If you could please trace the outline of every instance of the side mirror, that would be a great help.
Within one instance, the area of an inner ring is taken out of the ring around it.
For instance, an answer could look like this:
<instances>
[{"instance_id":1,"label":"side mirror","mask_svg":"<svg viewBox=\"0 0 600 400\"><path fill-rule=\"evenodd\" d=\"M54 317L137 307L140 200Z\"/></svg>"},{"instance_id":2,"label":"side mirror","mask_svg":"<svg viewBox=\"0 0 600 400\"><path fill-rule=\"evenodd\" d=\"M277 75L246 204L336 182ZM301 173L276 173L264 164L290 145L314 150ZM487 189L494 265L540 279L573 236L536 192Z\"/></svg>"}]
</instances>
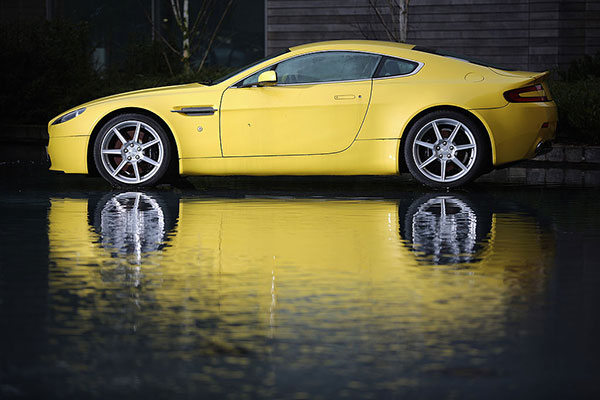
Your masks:
<instances>
[{"instance_id":1,"label":"side mirror","mask_svg":"<svg viewBox=\"0 0 600 400\"><path fill-rule=\"evenodd\" d=\"M258 86L262 87L263 86L272 86L276 84L277 84L277 75L275 71L271 70L270 71L266 71L260 74L258 78Z\"/></svg>"}]
</instances>

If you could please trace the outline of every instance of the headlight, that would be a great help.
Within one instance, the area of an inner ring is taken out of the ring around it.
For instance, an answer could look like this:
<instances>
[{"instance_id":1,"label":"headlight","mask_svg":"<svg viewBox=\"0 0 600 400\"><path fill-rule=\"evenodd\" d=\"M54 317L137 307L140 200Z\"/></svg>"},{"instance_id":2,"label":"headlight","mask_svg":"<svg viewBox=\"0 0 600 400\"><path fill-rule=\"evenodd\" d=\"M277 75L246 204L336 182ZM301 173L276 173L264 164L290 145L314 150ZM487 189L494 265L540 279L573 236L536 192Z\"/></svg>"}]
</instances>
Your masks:
<instances>
[{"instance_id":1,"label":"headlight","mask_svg":"<svg viewBox=\"0 0 600 400\"><path fill-rule=\"evenodd\" d=\"M52 124L53 125L63 123L72 119L83 113L86 109L87 108L81 108L74 111L68 113L56 119Z\"/></svg>"}]
</instances>

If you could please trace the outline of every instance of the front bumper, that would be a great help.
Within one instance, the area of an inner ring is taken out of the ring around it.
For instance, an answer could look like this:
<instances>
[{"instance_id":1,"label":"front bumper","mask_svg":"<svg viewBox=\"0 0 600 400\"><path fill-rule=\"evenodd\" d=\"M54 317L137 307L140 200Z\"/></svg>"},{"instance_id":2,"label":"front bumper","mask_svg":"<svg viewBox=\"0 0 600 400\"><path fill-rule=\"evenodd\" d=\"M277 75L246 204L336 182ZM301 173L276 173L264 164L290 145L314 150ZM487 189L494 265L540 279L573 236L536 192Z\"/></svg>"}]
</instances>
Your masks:
<instances>
[{"instance_id":1,"label":"front bumper","mask_svg":"<svg viewBox=\"0 0 600 400\"><path fill-rule=\"evenodd\" d=\"M88 174L87 161L87 153L89 136L65 136L53 137L51 134L49 141L48 148L48 152L51 162L50 170L58 171L62 171L66 173L77 173Z\"/></svg>"}]
</instances>

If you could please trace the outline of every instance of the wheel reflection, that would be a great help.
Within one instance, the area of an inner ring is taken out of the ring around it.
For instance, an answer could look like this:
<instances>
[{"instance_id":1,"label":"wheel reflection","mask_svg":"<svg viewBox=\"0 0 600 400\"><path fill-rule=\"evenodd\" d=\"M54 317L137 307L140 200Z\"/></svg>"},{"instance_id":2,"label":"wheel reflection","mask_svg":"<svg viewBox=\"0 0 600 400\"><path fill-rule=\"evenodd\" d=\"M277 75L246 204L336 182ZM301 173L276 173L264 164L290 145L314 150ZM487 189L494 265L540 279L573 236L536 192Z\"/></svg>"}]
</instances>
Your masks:
<instances>
[{"instance_id":1,"label":"wheel reflection","mask_svg":"<svg viewBox=\"0 0 600 400\"><path fill-rule=\"evenodd\" d=\"M130 256L129 260L139 264L145 254L159 250L165 245L166 221L165 213L158 200L147 194L140 192L126 192L115 195L111 195L100 201L96 207L94 226L100 237L100 242L102 247L111 251L117 256Z\"/></svg>"},{"instance_id":2,"label":"wheel reflection","mask_svg":"<svg viewBox=\"0 0 600 400\"><path fill-rule=\"evenodd\" d=\"M494 349L490 359L496 360L498 344L505 339L507 326L532 314L520 305L543 297L553 256L553 239L536 218L510 202L483 195L439 193L388 200L293 199L287 198L219 198L159 193L122 192L95 199L52 199L49 214L49 336L52 343L44 356L53 366L61 362L84 367L85 374L74 370L71 384L101 392L112 382L135 381L130 365L143 365L140 386L152 388L172 371L181 371L166 383L169 387L204 384L203 376L215 382L222 394L236 382L254 388L270 386L260 359L313 371L325 360L336 360L335 373L345 374L348 360L383 360L390 368L375 371L387 385L396 381L399 372L411 377L413 364L423 369L423 359L433 360L431 365L462 365L468 353L476 366L483 349ZM364 370L362 361L352 367L353 372ZM82 365L81 360L95 360Z\"/></svg>"},{"instance_id":3,"label":"wheel reflection","mask_svg":"<svg viewBox=\"0 0 600 400\"><path fill-rule=\"evenodd\" d=\"M471 204L464 198L452 195L428 195L415 200L411 205L405 215L402 235L406 243L412 251L416 253L417 259L436 265L445 265L477 262L481 259L480 255L491 224L491 212L484 212Z\"/></svg>"}]
</instances>

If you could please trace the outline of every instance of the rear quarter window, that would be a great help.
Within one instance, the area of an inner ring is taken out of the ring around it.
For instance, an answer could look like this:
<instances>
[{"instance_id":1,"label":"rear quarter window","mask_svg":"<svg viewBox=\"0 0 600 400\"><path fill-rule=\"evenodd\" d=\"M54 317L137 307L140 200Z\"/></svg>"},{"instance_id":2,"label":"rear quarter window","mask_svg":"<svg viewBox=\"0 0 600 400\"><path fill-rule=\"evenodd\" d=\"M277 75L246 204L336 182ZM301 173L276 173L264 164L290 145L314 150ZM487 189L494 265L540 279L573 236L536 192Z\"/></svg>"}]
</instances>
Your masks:
<instances>
[{"instance_id":1,"label":"rear quarter window","mask_svg":"<svg viewBox=\"0 0 600 400\"><path fill-rule=\"evenodd\" d=\"M389 77L407 75L415 72L419 65L418 63L411 61L395 58L389 57L385 57L382 61L374 77L377 78Z\"/></svg>"}]
</instances>

